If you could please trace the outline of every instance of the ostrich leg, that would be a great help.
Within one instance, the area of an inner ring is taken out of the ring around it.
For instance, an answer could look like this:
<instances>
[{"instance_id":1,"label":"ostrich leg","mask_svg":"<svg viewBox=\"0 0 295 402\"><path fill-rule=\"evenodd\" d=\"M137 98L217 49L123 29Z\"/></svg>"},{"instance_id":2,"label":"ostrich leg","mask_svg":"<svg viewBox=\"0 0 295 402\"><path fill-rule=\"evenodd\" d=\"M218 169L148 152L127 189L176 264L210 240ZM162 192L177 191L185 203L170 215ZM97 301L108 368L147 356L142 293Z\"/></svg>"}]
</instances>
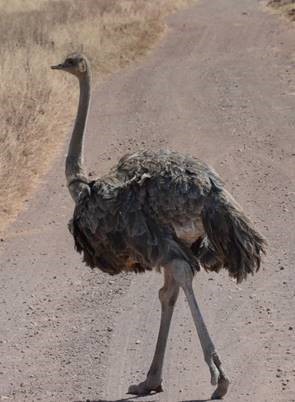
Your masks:
<instances>
[{"instance_id":1,"label":"ostrich leg","mask_svg":"<svg viewBox=\"0 0 295 402\"><path fill-rule=\"evenodd\" d=\"M209 367L211 375L211 384L214 385L218 384L216 389L212 396L212 399L221 399L227 392L229 384L229 380L222 368L221 362L214 345L211 339L204 321L196 299L194 293L192 285L193 276L191 268L185 261L179 260L174 260L170 265L171 270L176 281L183 289L188 302L197 331L199 337L205 360Z\"/></svg>"},{"instance_id":2,"label":"ostrich leg","mask_svg":"<svg viewBox=\"0 0 295 402\"><path fill-rule=\"evenodd\" d=\"M164 270L164 285L159 292L159 297L161 304L161 319L159 332L155 351L153 359L145 381L135 385L131 385L127 393L139 395L146 395L153 391L158 392L162 392L162 370L166 346L172 315L179 291L179 286L176 282L170 270L166 268Z\"/></svg>"}]
</instances>

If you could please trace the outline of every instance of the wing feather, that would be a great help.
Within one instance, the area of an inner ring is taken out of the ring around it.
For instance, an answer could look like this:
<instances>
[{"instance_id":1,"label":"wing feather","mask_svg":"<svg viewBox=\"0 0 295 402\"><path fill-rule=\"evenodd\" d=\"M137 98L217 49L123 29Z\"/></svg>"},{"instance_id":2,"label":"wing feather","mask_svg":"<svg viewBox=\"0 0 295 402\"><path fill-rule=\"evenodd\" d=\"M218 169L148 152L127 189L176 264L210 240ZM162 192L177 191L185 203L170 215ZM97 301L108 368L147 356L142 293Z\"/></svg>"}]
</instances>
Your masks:
<instances>
[{"instance_id":1,"label":"wing feather","mask_svg":"<svg viewBox=\"0 0 295 402\"><path fill-rule=\"evenodd\" d=\"M197 161L180 156L174 153L150 153L144 152L124 157L110 175L92 183L90 193L81 198L76 206L72 223L73 231L77 250L84 253L84 260L91 267L97 267L110 273L118 273L123 270L140 272L153 267L163 265L175 258L186 259L194 269L199 269L198 262L189 245L177 237L174 227L191 220L193 216L199 217L203 204L204 199L210 190L210 181L206 168Z\"/></svg>"}]
</instances>

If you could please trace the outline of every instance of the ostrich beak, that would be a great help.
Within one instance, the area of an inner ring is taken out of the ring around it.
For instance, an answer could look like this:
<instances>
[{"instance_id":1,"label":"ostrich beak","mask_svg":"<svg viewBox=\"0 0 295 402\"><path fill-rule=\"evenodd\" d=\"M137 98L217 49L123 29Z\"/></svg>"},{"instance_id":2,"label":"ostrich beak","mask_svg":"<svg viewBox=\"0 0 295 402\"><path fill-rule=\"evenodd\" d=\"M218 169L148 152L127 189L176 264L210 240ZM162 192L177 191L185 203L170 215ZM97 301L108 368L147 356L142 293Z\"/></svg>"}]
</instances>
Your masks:
<instances>
[{"instance_id":1,"label":"ostrich beak","mask_svg":"<svg viewBox=\"0 0 295 402\"><path fill-rule=\"evenodd\" d=\"M51 69L56 69L60 70L64 68L64 65L63 64L59 64L57 65L51 66Z\"/></svg>"}]
</instances>

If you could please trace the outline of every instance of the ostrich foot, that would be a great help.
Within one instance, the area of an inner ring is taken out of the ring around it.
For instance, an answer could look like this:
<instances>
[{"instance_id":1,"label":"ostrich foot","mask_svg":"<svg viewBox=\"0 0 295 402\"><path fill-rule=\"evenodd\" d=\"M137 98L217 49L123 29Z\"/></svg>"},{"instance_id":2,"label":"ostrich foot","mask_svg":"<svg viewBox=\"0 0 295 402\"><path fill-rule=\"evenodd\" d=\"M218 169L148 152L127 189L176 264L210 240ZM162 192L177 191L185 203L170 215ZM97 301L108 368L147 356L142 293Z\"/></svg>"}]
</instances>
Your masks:
<instances>
[{"instance_id":1,"label":"ostrich foot","mask_svg":"<svg viewBox=\"0 0 295 402\"><path fill-rule=\"evenodd\" d=\"M147 379L145 381L138 384L132 385L130 385L128 390L128 394L139 395L147 395L151 393L156 393L163 392L161 381L159 382L152 382Z\"/></svg>"},{"instance_id":2,"label":"ostrich foot","mask_svg":"<svg viewBox=\"0 0 295 402\"><path fill-rule=\"evenodd\" d=\"M211 398L212 400L221 399L225 396L228 390L229 384L230 383L228 377L227 379L224 375L220 374L218 381L218 384L216 389L212 395Z\"/></svg>"},{"instance_id":3,"label":"ostrich foot","mask_svg":"<svg viewBox=\"0 0 295 402\"><path fill-rule=\"evenodd\" d=\"M209 360L209 365L211 376L211 384L213 385L217 385L216 389L212 395L211 399L222 399L226 394L227 393L230 381L223 370L220 359L217 353L215 352L214 352Z\"/></svg>"}]
</instances>

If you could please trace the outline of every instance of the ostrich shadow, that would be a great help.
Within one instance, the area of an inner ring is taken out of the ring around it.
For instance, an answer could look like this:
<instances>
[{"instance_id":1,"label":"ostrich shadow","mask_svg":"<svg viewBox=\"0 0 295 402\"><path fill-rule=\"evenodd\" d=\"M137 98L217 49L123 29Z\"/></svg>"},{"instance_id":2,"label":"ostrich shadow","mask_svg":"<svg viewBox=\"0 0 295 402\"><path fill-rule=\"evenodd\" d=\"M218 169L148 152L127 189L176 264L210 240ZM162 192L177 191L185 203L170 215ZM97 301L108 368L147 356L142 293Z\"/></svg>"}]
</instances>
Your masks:
<instances>
[{"instance_id":1,"label":"ostrich shadow","mask_svg":"<svg viewBox=\"0 0 295 402\"><path fill-rule=\"evenodd\" d=\"M131 398L127 397L122 399L110 400L102 399L98 399L92 400L94 399L78 400L73 401L76 402L138 402L137 399L139 396L137 397L133 397ZM179 400L179 402L208 402L212 400L213 399L196 399L192 400ZM145 400L142 402L156 402L153 400L143 399Z\"/></svg>"}]
</instances>

